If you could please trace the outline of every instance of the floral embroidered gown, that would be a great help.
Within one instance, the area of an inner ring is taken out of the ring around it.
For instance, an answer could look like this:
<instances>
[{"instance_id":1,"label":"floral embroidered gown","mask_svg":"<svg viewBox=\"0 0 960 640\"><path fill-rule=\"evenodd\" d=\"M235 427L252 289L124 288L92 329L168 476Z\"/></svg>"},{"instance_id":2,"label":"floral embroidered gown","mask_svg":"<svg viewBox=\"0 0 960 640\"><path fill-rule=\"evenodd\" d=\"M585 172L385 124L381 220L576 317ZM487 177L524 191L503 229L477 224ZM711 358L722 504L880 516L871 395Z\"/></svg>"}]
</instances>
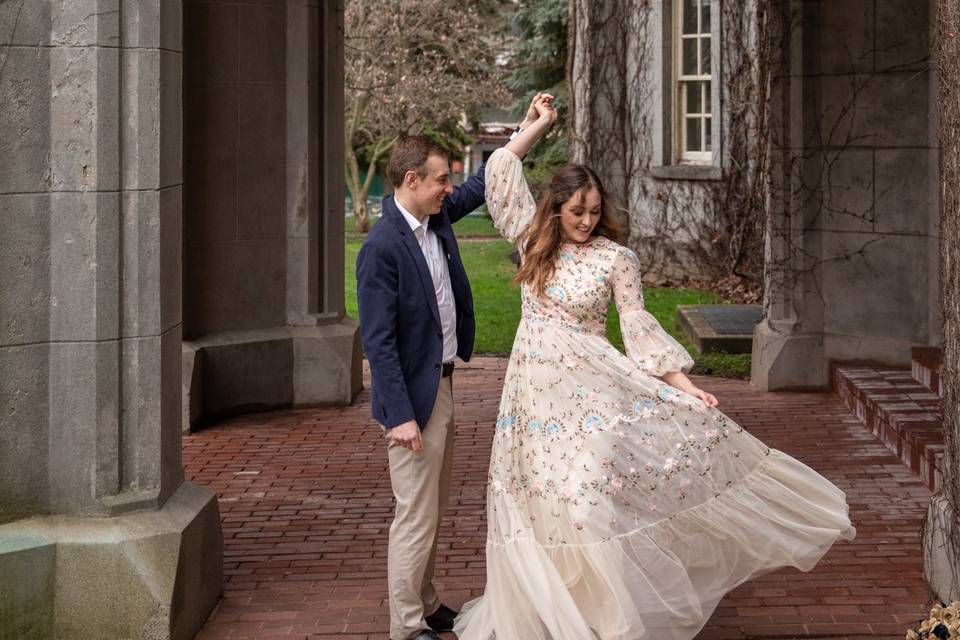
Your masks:
<instances>
[{"instance_id":1,"label":"floral embroidered gown","mask_svg":"<svg viewBox=\"0 0 960 640\"><path fill-rule=\"evenodd\" d=\"M508 366L493 440L488 489L487 581L484 595L465 606L454 627L460 640L577 640L690 639L701 629L725 593L754 576L787 565L809 571L837 539L854 537L844 493L808 466L758 441L719 411L659 380L659 375L692 367L691 358L644 308L638 260L632 251L600 236L583 245L565 244L543 299L522 287L522 316ZM533 217L535 206L516 156L503 148L492 155L486 167L486 200L497 229L514 242ZM620 353L605 337L606 314L611 297L618 307L627 355Z\"/></svg>"}]
</instances>

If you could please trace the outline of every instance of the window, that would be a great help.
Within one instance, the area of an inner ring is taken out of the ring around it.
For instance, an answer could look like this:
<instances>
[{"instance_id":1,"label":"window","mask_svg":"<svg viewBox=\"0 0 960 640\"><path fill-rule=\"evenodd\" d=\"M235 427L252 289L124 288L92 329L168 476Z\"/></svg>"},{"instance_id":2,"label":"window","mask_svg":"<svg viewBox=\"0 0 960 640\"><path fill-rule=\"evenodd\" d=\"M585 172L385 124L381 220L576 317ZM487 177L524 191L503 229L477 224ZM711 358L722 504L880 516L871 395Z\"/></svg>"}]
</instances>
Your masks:
<instances>
[{"instance_id":1,"label":"window","mask_svg":"<svg viewBox=\"0 0 960 640\"><path fill-rule=\"evenodd\" d=\"M679 142L674 157L682 162L695 162L710 163L712 159L712 88L711 65L712 42L711 21L711 0L676 0L676 36L675 40L676 106L675 140Z\"/></svg>"},{"instance_id":2,"label":"window","mask_svg":"<svg viewBox=\"0 0 960 640\"><path fill-rule=\"evenodd\" d=\"M721 53L720 46L720 15L724 0L657 0L653 14L660 24L654 32L659 39L658 46L654 46L656 94L659 106L654 113L654 149L650 170L653 177L664 179L722 180L720 77Z\"/></svg>"}]
</instances>

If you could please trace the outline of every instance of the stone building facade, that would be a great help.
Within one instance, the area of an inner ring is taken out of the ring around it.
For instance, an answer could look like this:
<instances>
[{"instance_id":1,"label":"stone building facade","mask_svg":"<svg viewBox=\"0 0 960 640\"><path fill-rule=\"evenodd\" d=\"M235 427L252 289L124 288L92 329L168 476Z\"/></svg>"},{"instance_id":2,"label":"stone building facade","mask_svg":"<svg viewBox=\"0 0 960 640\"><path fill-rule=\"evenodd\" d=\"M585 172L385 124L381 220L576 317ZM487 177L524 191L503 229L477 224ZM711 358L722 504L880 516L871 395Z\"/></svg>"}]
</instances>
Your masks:
<instances>
[{"instance_id":1,"label":"stone building facade","mask_svg":"<svg viewBox=\"0 0 960 640\"><path fill-rule=\"evenodd\" d=\"M343 317L342 100L342 2L266 0L14 0L0 3L0 279L0 638L191 638L221 594L222 542L215 494L183 479L181 427L207 417L251 408L349 402L361 385L357 328Z\"/></svg>"},{"instance_id":2,"label":"stone building facade","mask_svg":"<svg viewBox=\"0 0 960 640\"><path fill-rule=\"evenodd\" d=\"M766 281L765 317L755 336L753 381L766 389L827 387L829 360L869 359L894 364L910 363L910 347L939 344L937 123L934 104L935 76L928 69L935 2L910 0L785 1L772 3L688 0L613 3L572 0L571 82L574 98L575 158L595 166L630 212L630 241L654 276L696 275L731 257L733 234L739 219L761 227L753 239L766 238L766 246L745 244ZM701 122L707 149L688 144ZM690 99L691 88L705 90L701 97Z\"/></svg>"}]
</instances>

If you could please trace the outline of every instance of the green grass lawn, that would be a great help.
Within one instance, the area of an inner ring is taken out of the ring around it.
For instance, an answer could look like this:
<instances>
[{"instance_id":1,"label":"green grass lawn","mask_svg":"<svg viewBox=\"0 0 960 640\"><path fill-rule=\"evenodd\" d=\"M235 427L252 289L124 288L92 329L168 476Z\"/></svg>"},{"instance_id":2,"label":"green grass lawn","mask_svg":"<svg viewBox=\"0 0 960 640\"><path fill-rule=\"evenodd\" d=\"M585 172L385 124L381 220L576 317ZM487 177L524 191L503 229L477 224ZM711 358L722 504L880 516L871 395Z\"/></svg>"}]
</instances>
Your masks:
<instances>
[{"instance_id":1,"label":"green grass lawn","mask_svg":"<svg viewBox=\"0 0 960 640\"><path fill-rule=\"evenodd\" d=\"M520 288L511 283L516 268L506 257L513 249L512 245L502 240L460 242L461 253L473 290L477 328L475 351L479 354L509 354L520 318ZM724 300L710 291L682 288L646 288L645 293L646 307L670 333L688 349L696 362L694 373L741 378L750 375L750 354L698 354L676 324L676 306L683 304L717 304ZM357 317L355 263L361 242L355 238L346 243L346 305L348 316ZM608 318L608 335L612 343L622 350L623 346L616 309L612 306ZM462 224L458 223L458 235L467 235Z\"/></svg>"}]
</instances>

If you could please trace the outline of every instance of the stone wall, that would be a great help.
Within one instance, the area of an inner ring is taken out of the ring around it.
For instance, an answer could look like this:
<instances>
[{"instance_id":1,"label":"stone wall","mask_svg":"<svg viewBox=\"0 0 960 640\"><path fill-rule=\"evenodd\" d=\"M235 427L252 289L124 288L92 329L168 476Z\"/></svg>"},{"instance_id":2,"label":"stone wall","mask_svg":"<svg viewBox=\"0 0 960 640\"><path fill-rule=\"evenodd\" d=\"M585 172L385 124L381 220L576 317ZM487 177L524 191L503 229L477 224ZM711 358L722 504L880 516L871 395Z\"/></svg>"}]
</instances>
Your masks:
<instances>
[{"instance_id":1,"label":"stone wall","mask_svg":"<svg viewBox=\"0 0 960 640\"><path fill-rule=\"evenodd\" d=\"M211 332L267 328L285 324L286 258L286 2L228 2L199 0L185 4L184 58L184 335L187 340Z\"/></svg>"},{"instance_id":2,"label":"stone wall","mask_svg":"<svg viewBox=\"0 0 960 640\"><path fill-rule=\"evenodd\" d=\"M356 324L344 317L343 110L343 43L342 2L313 0L195 1L184 5L184 270L183 428L233 413L318 403L349 403L361 387L361 358Z\"/></svg>"}]
</instances>

